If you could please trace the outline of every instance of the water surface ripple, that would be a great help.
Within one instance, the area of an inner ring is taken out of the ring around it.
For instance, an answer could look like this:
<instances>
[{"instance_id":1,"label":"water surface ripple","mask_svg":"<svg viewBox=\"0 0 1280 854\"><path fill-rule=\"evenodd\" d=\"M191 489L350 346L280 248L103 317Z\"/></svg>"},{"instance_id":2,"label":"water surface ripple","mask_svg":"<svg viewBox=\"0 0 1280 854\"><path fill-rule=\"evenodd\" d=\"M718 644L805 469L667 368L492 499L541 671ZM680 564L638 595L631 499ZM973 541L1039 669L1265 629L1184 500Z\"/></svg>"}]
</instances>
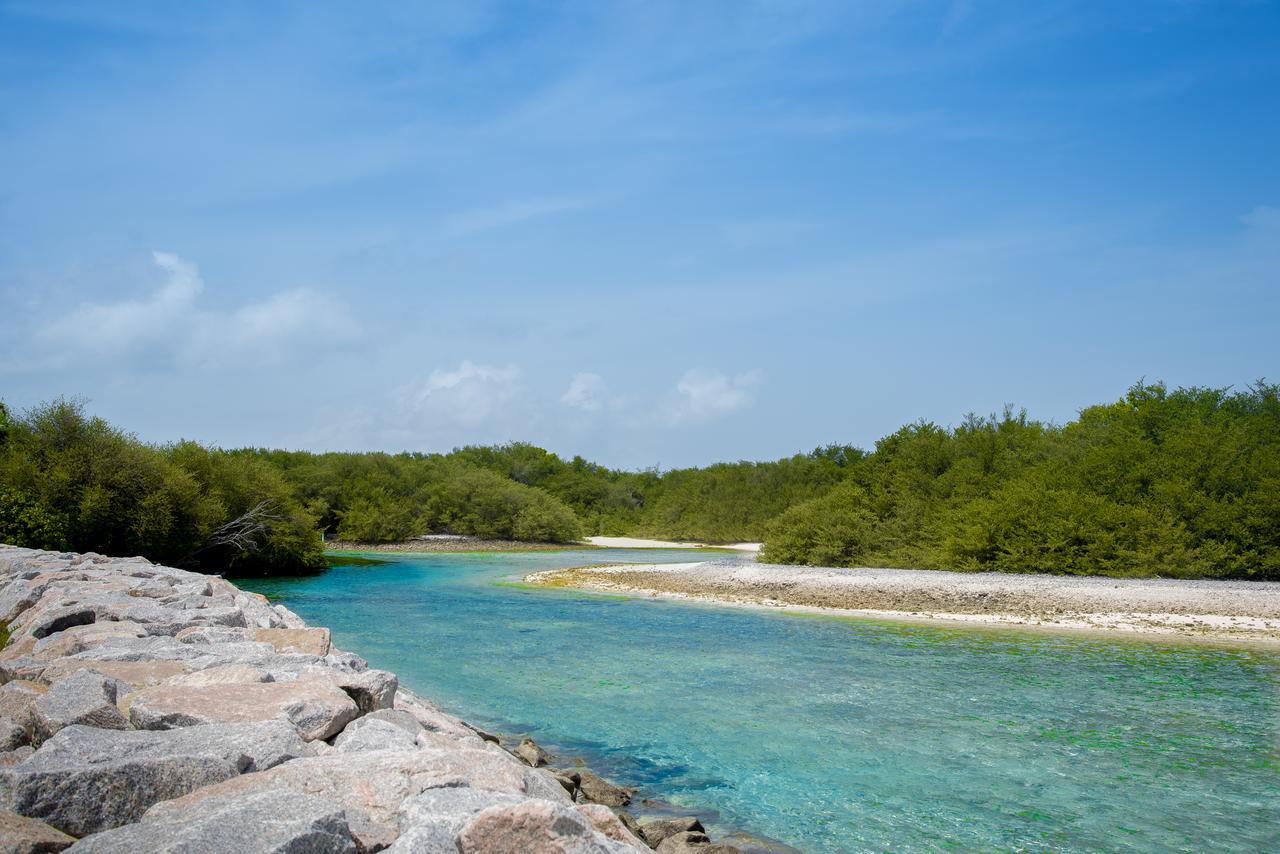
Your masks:
<instances>
[{"instance_id":1,"label":"water surface ripple","mask_svg":"<svg viewBox=\"0 0 1280 854\"><path fill-rule=\"evenodd\" d=\"M549 745L587 757L600 771L669 800L719 811L721 831L738 825L811 851L998 850L1205 850L1250 852L1280 849L1280 656L1263 650L1001 630L944 628L808 617L699 605L504 586L498 582L539 569L601 562L601 552L389 556L384 565L337 567L320 577L245 581L244 586L279 597L312 624L330 626L336 643L399 675L405 684L469 720L507 732L528 732ZM608 560L643 562L690 560L688 552L607 553Z\"/></svg>"}]
</instances>

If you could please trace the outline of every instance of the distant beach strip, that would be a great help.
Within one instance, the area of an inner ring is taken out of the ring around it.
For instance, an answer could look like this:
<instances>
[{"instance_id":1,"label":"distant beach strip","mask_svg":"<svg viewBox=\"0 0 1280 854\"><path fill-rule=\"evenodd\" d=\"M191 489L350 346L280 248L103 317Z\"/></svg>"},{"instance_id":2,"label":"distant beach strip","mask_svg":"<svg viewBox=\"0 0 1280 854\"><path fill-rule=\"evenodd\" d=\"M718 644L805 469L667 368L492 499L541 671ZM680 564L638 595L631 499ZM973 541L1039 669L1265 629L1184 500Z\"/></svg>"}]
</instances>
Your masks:
<instances>
[{"instance_id":1,"label":"distant beach strip","mask_svg":"<svg viewBox=\"0 0 1280 854\"><path fill-rule=\"evenodd\" d=\"M625 564L542 571L525 576L524 582L540 586L567 588L849 616L1042 627L1056 629L1116 632L1280 644L1280 582L1150 579L866 568L850 569L774 565L727 559L675 564Z\"/></svg>"}]
</instances>

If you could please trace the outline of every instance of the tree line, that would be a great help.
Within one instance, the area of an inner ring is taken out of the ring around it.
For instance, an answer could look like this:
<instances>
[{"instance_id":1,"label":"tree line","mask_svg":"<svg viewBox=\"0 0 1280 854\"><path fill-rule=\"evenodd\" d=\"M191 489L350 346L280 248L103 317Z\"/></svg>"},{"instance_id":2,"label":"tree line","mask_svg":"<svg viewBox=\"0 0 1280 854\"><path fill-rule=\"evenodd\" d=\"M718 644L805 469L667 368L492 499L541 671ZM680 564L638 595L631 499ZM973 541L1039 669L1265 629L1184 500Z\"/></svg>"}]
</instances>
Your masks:
<instances>
[{"instance_id":1,"label":"tree line","mask_svg":"<svg viewBox=\"0 0 1280 854\"><path fill-rule=\"evenodd\" d=\"M835 444L773 462L740 462L666 471L619 471L522 443L461 448L447 454L317 453L264 449L222 450L186 441L154 447L86 413L80 402L59 400L16 415L0 407L0 541L46 548L143 555L159 561L234 573L278 573L316 570L324 566L322 537L357 542L391 542L434 531L493 538L567 544L593 533L713 542L765 541L763 558L774 562L1137 576L1280 578L1280 398L1275 385L1260 382L1242 391L1138 383L1116 403L1090 407L1064 426L1036 421L1013 409L989 417L967 416L957 427L915 422L878 441L871 451Z\"/></svg>"}]
</instances>

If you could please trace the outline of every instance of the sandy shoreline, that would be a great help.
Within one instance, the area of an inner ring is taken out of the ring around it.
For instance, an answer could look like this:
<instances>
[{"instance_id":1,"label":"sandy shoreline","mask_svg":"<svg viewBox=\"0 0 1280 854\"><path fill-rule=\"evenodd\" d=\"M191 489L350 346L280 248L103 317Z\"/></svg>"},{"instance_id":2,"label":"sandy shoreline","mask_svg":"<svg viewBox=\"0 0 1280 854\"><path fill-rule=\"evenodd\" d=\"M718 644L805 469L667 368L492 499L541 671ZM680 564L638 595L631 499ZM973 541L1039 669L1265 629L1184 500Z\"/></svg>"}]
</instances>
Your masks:
<instances>
[{"instance_id":1,"label":"sandy shoreline","mask_svg":"<svg viewBox=\"0 0 1280 854\"><path fill-rule=\"evenodd\" d=\"M1234 640L1280 644L1280 582L1146 579L952 572L887 569L840 569L773 565L724 560L693 563L588 567L545 571L525 576L525 582L541 586L560 587L849 616L1164 635L1211 640Z\"/></svg>"}]
</instances>

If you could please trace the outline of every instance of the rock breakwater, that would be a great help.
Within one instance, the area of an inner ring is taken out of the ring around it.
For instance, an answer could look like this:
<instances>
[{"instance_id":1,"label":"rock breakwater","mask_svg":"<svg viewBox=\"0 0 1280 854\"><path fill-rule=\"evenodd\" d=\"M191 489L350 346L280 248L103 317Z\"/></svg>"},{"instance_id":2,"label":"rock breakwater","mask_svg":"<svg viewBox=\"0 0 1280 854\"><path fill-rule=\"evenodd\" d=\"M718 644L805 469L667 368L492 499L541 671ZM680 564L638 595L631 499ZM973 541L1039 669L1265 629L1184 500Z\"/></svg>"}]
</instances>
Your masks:
<instances>
[{"instance_id":1,"label":"rock breakwater","mask_svg":"<svg viewBox=\"0 0 1280 854\"><path fill-rule=\"evenodd\" d=\"M612 854L631 851L733 851L688 826L669 834L643 827L623 811L580 801L597 788L617 801L616 787L583 784L586 775L547 771L544 756L525 744L520 759L482 732L401 686L394 674L371 668L359 656L333 648L327 629L306 626L296 614L223 579L128 559L0 546L0 622L9 635L0 652L0 850L99 852L185 851L292 852L562 852Z\"/></svg>"}]
</instances>

